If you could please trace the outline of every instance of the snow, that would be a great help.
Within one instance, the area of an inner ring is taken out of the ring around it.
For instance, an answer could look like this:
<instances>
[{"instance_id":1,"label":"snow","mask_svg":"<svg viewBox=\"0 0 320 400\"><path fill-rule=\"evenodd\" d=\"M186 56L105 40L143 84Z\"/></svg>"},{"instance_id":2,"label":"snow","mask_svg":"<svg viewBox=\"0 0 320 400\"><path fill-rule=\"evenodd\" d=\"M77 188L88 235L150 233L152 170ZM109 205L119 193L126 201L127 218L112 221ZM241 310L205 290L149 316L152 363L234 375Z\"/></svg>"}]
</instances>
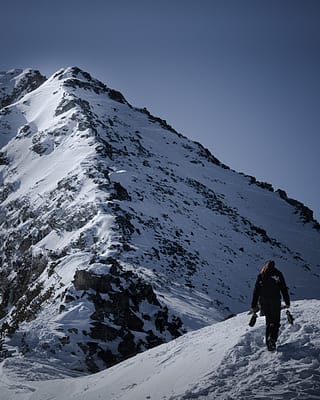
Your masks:
<instances>
[{"instance_id":1,"label":"snow","mask_svg":"<svg viewBox=\"0 0 320 400\"><path fill-rule=\"evenodd\" d=\"M233 399L302 399L307 400L320 399L320 300L315 300L293 302L291 310L295 320L293 325L289 325L283 312L277 350L273 353L268 352L264 343L264 333L265 325L263 317L258 318L256 325L252 329L247 325L250 317L246 312L224 321L189 333L175 340L138 355L102 372L88 376L49 380L41 380L40 366L29 365L33 375L27 380L22 376L15 376L15 364L20 361L16 358L12 366L10 358L1 363L0 379L2 400L96 400L100 399L125 400L147 399L158 400L214 399L218 400ZM51 371L51 379L55 377L55 371ZM56 374L60 375L64 372L57 369ZM45 376L49 374L44 364Z\"/></svg>"},{"instance_id":2,"label":"snow","mask_svg":"<svg viewBox=\"0 0 320 400\"><path fill-rule=\"evenodd\" d=\"M76 358L84 356L78 345L92 339L81 334L89 324L94 307L80 290L75 297L73 284L76 271L81 269L103 275L109 270L109 266L94 262L98 255L102 261L112 254L124 269L135 271L143 281L151 284L160 302L183 321L183 328L190 331L210 325L232 314L245 311L248 307L256 274L266 259L273 258L284 274L294 300L319 298L320 266L319 232L309 223L303 223L296 209L287 203L277 194L250 183L249 178L213 163L202 155L203 149L186 138L165 128L137 109L113 100L104 92L63 85L67 79L74 77L74 71L69 68L60 71L34 90L6 108L0 116L1 131L0 142L1 151L9 161L0 166L1 188L12 184L14 188L2 202L0 209L1 238L10 244L10 237L14 238L16 249L24 238L36 238L29 249L32 255L55 255L53 261L31 284L44 284L42 294L51 289L54 294L41 308L34 320L22 324L13 338L6 338L5 346L16 355L3 362L1 380L8 399L14 392L18 399L98 399L100 395L109 399L206 398L206 391L214 398L241 398L236 391L247 390L251 399L251 388L263 383L261 356L282 373L275 386L282 390L281 381L286 382L286 371L293 374L294 350L299 343L309 351L311 370L319 379L317 358L312 352L318 330L311 320L319 321L315 301L295 303L293 309L299 318L293 327L284 326L278 353L274 355L266 354L263 343L263 320L259 320L255 329L249 330L247 325L248 314L240 314L229 320L189 334L176 341L130 360L101 374L76 380L35 384L25 381L74 375L70 368L78 367ZM42 346L63 338L71 330L78 330L78 334L70 334L71 342L53 356ZM127 239L116 222L116 218L127 214L134 229ZM130 201L112 197L115 183L121 184L130 197ZM7 80L0 74L10 91L27 71L12 71L15 81ZM306 356L296 361L303 377L308 374ZM100 154L96 149L105 150L104 143L112 144L112 154ZM23 339L32 351L23 357L21 349ZM9 282L16 282L19 271L12 271L8 276ZM33 217L19 211L21 205L32 211ZM81 108L79 100L90 104L86 114ZM65 292L78 300L63 302ZM148 314L148 304L142 303L139 311ZM67 100L71 108L61 111L61 104ZM253 229L265 229L267 240ZM87 84L85 75L78 73L77 79ZM311 342L303 329L310 329ZM43 151L33 151L36 143ZM15 378L23 373L21 384ZM289 366L285 372L282 367L286 362ZM249 368L253 377L245 376Z\"/></svg>"}]
</instances>

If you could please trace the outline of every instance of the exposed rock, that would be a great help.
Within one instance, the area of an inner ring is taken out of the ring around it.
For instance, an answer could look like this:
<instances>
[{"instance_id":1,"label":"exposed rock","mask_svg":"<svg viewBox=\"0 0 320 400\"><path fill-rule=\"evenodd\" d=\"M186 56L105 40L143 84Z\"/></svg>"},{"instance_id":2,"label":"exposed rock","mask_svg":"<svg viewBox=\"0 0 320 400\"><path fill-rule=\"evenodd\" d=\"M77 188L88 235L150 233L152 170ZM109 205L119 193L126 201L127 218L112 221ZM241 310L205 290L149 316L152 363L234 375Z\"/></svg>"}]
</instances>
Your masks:
<instances>
[{"instance_id":1,"label":"exposed rock","mask_svg":"<svg viewBox=\"0 0 320 400\"><path fill-rule=\"evenodd\" d=\"M295 207L297 211L300 215L304 223L309 223L309 222L313 223L313 225L314 229L319 230L320 230L320 226L319 222L314 219L313 215L313 211L311 210L306 206L302 203L294 199L288 197L285 191L283 190L278 189L276 192L278 193L280 197L286 201L286 202Z\"/></svg>"},{"instance_id":2,"label":"exposed rock","mask_svg":"<svg viewBox=\"0 0 320 400\"><path fill-rule=\"evenodd\" d=\"M89 271L83 270L78 270L75 274L73 283L77 290L89 290L90 288L98 292L103 293L108 293L111 289L111 284L113 280L112 275L108 276L109 275L99 276L94 274Z\"/></svg>"},{"instance_id":3,"label":"exposed rock","mask_svg":"<svg viewBox=\"0 0 320 400\"><path fill-rule=\"evenodd\" d=\"M6 153L2 152L0 152L0 165L8 165L9 163L9 161L6 155Z\"/></svg>"},{"instance_id":4,"label":"exposed rock","mask_svg":"<svg viewBox=\"0 0 320 400\"><path fill-rule=\"evenodd\" d=\"M75 272L74 285L77 290L87 292L86 297L94 304L95 311L91 316L92 321L88 335L91 339L95 339L104 342L108 349L108 354L112 355L111 359L105 360L105 352L94 351L91 346L90 359L101 358L109 366L113 364L115 360L119 361L138 353L144 348L151 348L156 344L163 343L168 334L173 338L180 336L183 332L182 321L178 318L170 315L167 307L162 307L150 284L144 282L132 271L125 271L115 259L109 257L107 262L110 267L108 275L97 275L93 272L83 270ZM151 334L149 330L145 331L144 320L154 321L155 330ZM121 338L117 351L109 347L108 343L118 338ZM147 319L140 309L140 305L149 303L149 311ZM138 343L134 339L134 332L140 332ZM145 333L145 340L141 339L141 333ZM108 299L105 299L104 295L108 293Z\"/></svg>"},{"instance_id":5,"label":"exposed rock","mask_svg":"<svg viewBox=\"0 0 320 400\"><path fill-rule=\"evenodd\" d=\"M124 200L131 201L131 196L129 195L127 190L118 182L114 182L113 184L115 192L111 194L110 199L113 200L113 199L122 201Z\"/></svg>"},{"instance_id":6,"label":"exposed rock","mask_svg":"<svg viewBox=\"0 0 320 400\"><path fill-rule=\"evenodd\" d=\"M8 72L7 72L5 77L7 81L13 82L12 89L8 91L4 91L0 90L0 108L5 107L17 101L23 97L27 93L31 92L37 88L46 81L46 76L41 75L39 71L27 70L13 70ZM16 80L16 84L15 80L19 75L19 79Z\"/></svg>"}]
</instances>

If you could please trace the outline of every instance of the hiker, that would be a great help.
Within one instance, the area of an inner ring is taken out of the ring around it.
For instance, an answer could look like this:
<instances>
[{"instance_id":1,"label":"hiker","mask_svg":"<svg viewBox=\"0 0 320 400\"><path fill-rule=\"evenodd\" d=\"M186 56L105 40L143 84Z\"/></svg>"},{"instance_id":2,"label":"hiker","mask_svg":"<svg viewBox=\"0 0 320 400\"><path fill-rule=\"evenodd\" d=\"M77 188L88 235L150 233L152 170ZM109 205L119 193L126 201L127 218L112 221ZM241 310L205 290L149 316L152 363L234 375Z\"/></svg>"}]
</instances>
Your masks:
<instances>
[{"instance_id":1,"label":"hiker","mask_svg":"<svg viewBox=\"0 0 320 400\"><path fill-rule=\"evenodd\" d=\"M269 260L263 266L257 278L254 289L252 303L251 305L253 314L256 314L259 309L258 304L259 302L262 314L265 315L266 321L266 344L269 351L274 351L276 348L276 341L277 341L280 324L281 302L281 293L287 308L290 308L290 300L287 287L283 275L275 266L275 261Z\"/></svg>"}]
</instances>

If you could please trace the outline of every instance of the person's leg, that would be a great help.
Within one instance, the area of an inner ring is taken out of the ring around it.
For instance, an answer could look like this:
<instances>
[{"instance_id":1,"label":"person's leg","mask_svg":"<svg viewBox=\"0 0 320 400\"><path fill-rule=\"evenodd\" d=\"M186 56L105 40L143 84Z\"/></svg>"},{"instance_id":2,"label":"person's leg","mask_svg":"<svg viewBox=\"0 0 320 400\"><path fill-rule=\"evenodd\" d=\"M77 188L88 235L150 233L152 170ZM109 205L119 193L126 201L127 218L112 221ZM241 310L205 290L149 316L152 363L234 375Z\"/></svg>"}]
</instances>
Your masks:
<instances>
[{"instance_id":1,"label":"person's leg","mask_svg":"<svg viewBox=\"0 0 320 400\"><path fill-rule=\"evenodd\" d=\"M280 324L280 304L277 302L265 302L263 305L263 311L265 315L266 325L266 330L265 334L266 338L266 344L269 351L274 351L276 348L276 341L277 341Z\"/></svg>"},{"instance_id":2,"label":"person's leg","mask_svg":"<svg viewBox=\"0 0 320 400\"><path fill-rule=\"evenodd\" d=\"M270 324L272 321L272 319L270 319L270 313L271 313L269 304L267 303L263 303L261 306L263 313L265 317L266 327L265 331L265 335L266 345L268 344L268 340L270 335Z\"/></svg>"},{"instance_id":3,"label":"person's leg","mask_svg":"<svg viewBox=\"0 0 320 400\"><path fill-rule=\"evenodd\" d=\"M280 304L276 303L277 304L274 304L270 310L269 319L269 337L275 342L277 341L279 332L280 322L280 317L281 309Z\"/></svg>"}]
</instances>

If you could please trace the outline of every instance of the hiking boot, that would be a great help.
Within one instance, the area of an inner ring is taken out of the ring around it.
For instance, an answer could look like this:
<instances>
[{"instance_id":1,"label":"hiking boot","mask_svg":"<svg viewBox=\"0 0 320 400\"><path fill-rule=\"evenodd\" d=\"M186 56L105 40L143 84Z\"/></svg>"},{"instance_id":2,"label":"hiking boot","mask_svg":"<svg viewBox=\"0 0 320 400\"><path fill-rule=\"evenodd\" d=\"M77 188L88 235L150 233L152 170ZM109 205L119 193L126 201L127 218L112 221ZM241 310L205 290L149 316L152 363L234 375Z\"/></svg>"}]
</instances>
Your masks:
<instances>
[{"instance_id":1,"label":"hiking boot","mask_svg":"<svg viewBox=\"0 0 320 400\"><path fill-rule=\"evenodd\" d=\"M276 350L276 343L274 339L270 338L268 338L267 343L267 347L268 351L272 351L272 352Z\"/></svg>"}]
</instances>

